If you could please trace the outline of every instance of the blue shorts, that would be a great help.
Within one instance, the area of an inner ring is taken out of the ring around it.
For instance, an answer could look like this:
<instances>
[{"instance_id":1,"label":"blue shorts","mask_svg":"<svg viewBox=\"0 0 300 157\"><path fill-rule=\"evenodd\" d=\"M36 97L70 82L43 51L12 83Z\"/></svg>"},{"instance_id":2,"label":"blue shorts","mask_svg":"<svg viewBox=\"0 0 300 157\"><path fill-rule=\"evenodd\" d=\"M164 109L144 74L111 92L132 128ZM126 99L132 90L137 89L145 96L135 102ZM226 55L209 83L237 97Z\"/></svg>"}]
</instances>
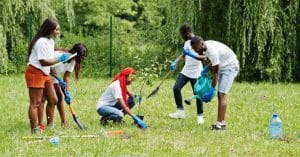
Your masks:
<instances>
[{"instance_id":1,"label":"blue shorts","mask_svg":"<svg viewBox=\"0 0 300 157\"><path fill-rule=\"evenodd\" d=\"M232 68L227 68L223 70L220 70L218 76L218 92L226 94L228 94L229 91L232 85L234 80L238 73L239 69L239 67L230 67Z\"/></svg>"}]
</instances>

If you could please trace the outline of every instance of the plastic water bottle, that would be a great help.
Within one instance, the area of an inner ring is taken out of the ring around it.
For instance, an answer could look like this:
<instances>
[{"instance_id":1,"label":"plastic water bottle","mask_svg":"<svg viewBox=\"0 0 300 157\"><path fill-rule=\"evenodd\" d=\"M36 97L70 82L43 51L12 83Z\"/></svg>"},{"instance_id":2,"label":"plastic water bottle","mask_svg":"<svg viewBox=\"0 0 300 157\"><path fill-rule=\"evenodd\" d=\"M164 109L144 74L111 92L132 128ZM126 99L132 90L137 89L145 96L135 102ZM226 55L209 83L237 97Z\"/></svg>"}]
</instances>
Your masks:
<instances>
[{"instance_id":1,"label":"plastic water bottle","mask_svg":"<svg viewBox=\"0 0 300 157\"><path fill-rule=\"evenodd\" d=\"M279 117L278 118L278 114L274 113L271 120L270 121L270 135L271 139L280 138L282 137L282 123Z\"/></svg>"},{"instance_id":2,"label":"plastic water bottle","mask_svg":"<svg viewBox=\"0 0 300 157\"><path fill-rule=\"evenodd\" d=\"M57 136L50 138L50 140L49 140L52 145L57 146L58 146L59 142L60 142L59 137L55 137Z\"/></svg>"}]
</instances>

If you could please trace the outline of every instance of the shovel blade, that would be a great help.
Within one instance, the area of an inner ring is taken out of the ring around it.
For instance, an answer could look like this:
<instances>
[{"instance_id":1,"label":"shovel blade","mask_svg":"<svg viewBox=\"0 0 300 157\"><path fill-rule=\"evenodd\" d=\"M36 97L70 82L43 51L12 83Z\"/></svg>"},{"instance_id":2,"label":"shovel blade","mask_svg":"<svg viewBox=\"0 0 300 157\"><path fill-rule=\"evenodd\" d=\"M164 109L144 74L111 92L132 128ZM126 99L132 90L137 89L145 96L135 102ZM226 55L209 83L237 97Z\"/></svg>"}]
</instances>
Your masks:
<instances>
[{"instance_id":1,"label":"shovel blade","mask_svg":"<svg viewBox=\"0 0 300 157\"><path fill-rule=\"evenodd\" d=\"M158 92L159 88L157 88L151 92L147 97L147 99L152 96L156 94Z\"/></svg>"},{"instance_id":2,"label":"shovel blade","mask_svg":"<svg viewBox=\"0 0 300 157\"><path fill-rule=\"evenodd\" d=\"M73 118L76 123L81 130L85 130L86 129L84 125L77 116L73 115Z\"/></svg>"}]
</instances>

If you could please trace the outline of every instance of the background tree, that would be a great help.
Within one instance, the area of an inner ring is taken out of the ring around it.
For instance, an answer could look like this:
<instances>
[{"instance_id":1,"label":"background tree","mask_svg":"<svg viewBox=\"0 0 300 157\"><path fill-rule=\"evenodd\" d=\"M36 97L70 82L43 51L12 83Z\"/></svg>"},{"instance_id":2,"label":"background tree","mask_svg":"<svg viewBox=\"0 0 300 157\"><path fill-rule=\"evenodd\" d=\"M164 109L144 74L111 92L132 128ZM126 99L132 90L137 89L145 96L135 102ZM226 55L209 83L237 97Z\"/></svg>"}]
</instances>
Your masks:
<instances>
[{"instance_id":1,"label":"background tree","mask_svg":"<svg viewBox=\"0 0 300 157\"><path fill-rule=\"evenodd\" d=\"M113 16L113 65L116 72L125 66L135 66L140 71L151 71L155 73L166 71L169 61L179 55L183 42L178 33L178 29L184 22L192 25L196 34L208 39L218 40L230 46L236 53L240 62L241 71L239 75L239 80L254 81L300 81L300 48L299 0L279 0L259 1L227 0L193 0L189 1L181 0L155 0L151 1L133 0L109 0L105 1L91 0L46 0L38 1L30 0L26 1L18 0L13 1L3 0L0 3L1 14L0 19L0 74L23 73L27 60L26 53L29 42L43 20L49 16L56 16L61 24L62 32L61 38L56 41L56 47L70 47L77 42L84 42L88 47L90 53L82 71L84 76L104 76L108 75L109 31L109 17Z\"/></svg>"}]
</instances>

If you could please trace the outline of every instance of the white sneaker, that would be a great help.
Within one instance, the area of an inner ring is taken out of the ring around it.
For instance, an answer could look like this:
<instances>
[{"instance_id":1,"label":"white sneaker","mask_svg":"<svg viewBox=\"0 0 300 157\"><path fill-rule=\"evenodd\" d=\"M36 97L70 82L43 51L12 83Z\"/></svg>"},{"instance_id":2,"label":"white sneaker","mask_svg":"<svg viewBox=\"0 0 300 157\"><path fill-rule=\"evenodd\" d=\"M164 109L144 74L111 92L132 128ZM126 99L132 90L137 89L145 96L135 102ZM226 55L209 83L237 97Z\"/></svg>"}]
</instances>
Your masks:
<instances>
[{"instance_id":1,"label":"white sneaker","mask_svg":"<svg viewBox=\"0 0 300 157\"><path fill-rule=\"evenodd\" d=\"M197 116L197 123L200 125L204 124L204 118L202 114L201 116Z\"/></svg>"},{"instance_id":2,"label":"white sneaker","mask_svg":"<svg viewBox=\"0 0 300 157\"><path fill-rule=\"evenodd\" d=\"M174 118L185 118L185 114L184 110L177 110L176 112L169 114L169 117Z\"/></svg>"}]
</instances>

